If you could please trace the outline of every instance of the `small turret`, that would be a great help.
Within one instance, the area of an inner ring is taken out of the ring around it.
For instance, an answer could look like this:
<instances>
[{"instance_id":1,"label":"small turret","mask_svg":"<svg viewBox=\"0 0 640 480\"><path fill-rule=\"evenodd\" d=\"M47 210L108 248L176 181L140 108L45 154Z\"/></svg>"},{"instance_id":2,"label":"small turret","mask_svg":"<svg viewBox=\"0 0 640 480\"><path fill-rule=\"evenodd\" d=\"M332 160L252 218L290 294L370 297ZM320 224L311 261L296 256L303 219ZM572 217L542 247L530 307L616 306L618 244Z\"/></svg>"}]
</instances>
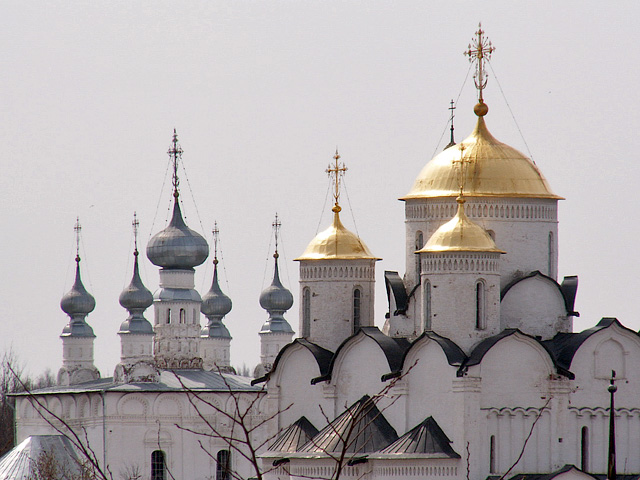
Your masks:
<instances>
[{"instance_id":1,"label":"small turret","mask_svg":"<svg viewBox=\"0 0 640 480\"><path fill-rule=\"evenodd\" d=\"M259 332L261 343L261 364L256 367L254 374L257 378L271 369L279 351L292 340L294 333L293 329L284 317L284 313L293 306L293 294L282 285L279 275L278 260L279 256L278 249L278 234L281 224L276 213L275 221L272 225L275 233L274 276L271 285L262 292L259 299L261 307L267 311L269 316Z\"/></svg>"},{"instance_id":2,"label":"small turret","mask_svg":"<svg viewBox=\"0 0 640 480\"><path fill-rule=\"evenodd\" d=\"M65 385L75 384L97 379L101 376L94 364L93 346L95 335L92 328L86 321L86 316L94 310L96 303L94 298L85 288L81 280L79 247L81 227L78 218L74 229L76 233L76 270L75 281L70 291L63 296L60 303L61 308L70 318L69 322L63 329L61 336L63 343L63 364L58 374L58 385Z\"/></svg>"},{"instance_id":3,"label":"small turret","mask_svg":"<svg viewBox=\"0 0 640 480\"><path fill-rule=\"evenodd\" d=\"M122 307L128 310L129 316L121 325L118 333L121 340L121 361L116 367L114 374L114 381L119 382L129 383L136 382L153 382L159 380L159 372L155 366L153 355L153 341L154 333L152 325L144 316L144 311L153 304L153 295L143 284L139 274L137 239L137 228L139 223L134 212L133 228L135 241L133 278L130 283L120 295L119 302Z\"/></svg>"},{"instance_id":4,"label":"small turret","mask_svg":"<svg viewBox=\"0 0 640 480\"><path fill-rule=\"evenodd\" d=\"M201 351L203 359L203 369L208 370L216 370L227 373L236 373L230 365L230 342L232 338L222 319L232 310L232 300L221 291L218 278L218 238L219 232L216 221L213 228L214 250L214 258L213 263L214 269L211 289L203 296L201 307L201 313L205 315L208 321L207 325L201 330Z\"/></svg>"}]
</instances>

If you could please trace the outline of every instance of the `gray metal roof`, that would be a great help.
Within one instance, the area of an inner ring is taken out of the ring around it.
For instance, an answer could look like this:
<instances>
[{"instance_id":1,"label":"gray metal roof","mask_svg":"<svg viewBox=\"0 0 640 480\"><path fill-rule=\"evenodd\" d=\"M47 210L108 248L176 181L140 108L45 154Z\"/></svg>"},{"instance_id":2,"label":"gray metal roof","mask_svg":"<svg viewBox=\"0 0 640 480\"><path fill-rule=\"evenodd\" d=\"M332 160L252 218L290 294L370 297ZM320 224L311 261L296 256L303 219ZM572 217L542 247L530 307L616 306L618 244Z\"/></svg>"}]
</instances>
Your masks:
<instances>
[{"instance_id":1,"label":"gray metal roof","mask_svg":"<svg viewBox=\"0 0 640 480\"><path fill-rule=\"evenodd\" d=\"M45 454L54 460L60 474L59 478L67 478L63 472L75 475L80 473L79 460L70 441L62 435L37 435L29 437L4 455L0 460L0 480L27 480L35 478L37 462Z\"/></svg>"},{"instance_id":2,"label":"gray metal roof","mask_svg":"<svg viewBox=\"0 0 640 480\"><path fill-rule=\"evenodd\" d=\"M431 458L460 458L460 455L453 450L451 446L451 441L433 418L429 417L405 434L392 444L380 451L381 454L422 454L427 455Z\"/></svg>"},{"instance_id":3,"label":"gray metal roof","mask_svg":"<svg viewBox=\"0 0 640 480\"><path fill-rule=\"evenodd\" d=\"M82 393L108 391L121 392L135 392L139 391L158 392L183 391L182 385L191 390L207 392L225 392L230 390L238 392L260 392L263 388L251 386L251 378L237 375L226 374L198 369L186 369L182 370L161 370L160 382L117 383L111 378L105 378L79 384L67 386L58 386L32 391L31 393L36 395L70 393ZM14 396L29 395L26 393L21 393Z\"/></svg>"},{"instance_id":4,"label":"gray metal roof","mask_svg":"<svg viewBox=\"0 0 640 480\"><path fill-rule=\"evenodd\" d=\"M376 406L374 401L369 396L365 395L329 424L306 444L297 451L302 454L327 454L340 452L346 442L346 451L351 454L358 454L378 451L398 439L397 433Z\"/></svg>"},{"instance_id":5,"label":"gray metal roof","mask_svg":"<svg viewBox=\"0 0 640 480\"><path fill-rule=\"evenodd\" d=\"M317 429L306 417L302 416L298 420L282 431L275 441L270 447L269 450L273 452L296 452L305 444L319 433Z\"/></svg>"}]
</instances>

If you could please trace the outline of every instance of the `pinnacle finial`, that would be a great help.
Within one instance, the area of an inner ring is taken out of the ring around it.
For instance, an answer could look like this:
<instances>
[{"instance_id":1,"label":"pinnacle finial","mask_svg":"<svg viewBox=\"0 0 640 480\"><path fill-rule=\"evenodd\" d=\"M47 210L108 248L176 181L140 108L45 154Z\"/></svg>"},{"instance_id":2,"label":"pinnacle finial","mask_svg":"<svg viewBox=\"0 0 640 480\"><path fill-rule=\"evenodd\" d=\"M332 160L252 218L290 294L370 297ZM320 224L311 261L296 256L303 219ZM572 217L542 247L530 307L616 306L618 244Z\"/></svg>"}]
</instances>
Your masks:
<instances>
[{"instance_id":1,"label":"pinnacle finial","mask_svg":"<svg viewBox=\"0 0 640 480\"><path fill-rule=\"evenodd\" d=\"M137 218L137 213L134 211L132 223L132 227L134 236L134 256L138 256L139 255L138 248L138 234L139 224L140 224Z\"/></svg>"},{"instance_id":2,"label":"pinnacle finial","mask_svg":"<svg viewBox=\"0 0 640 480\"><path fill-rule=\"evenodd\" d=\"M76 235L76 258L75 260L79 265L80 259L81 261L79 253L80 249L80 234L82 229L81 225L79 221L79 215L76 220L76 222L74 226L74 230Z\"/></svg>"},{"instance_id":3,"label":"pinnacle finial","mask_svg":"<svg viewBox=\"0 0 640 480\"><path fill-rule=\"evenodd\" d=\"M213 259L214 266L218 264L218 262L217 253L218 249L219 231L217 223L217 221L214 221L214 227L212 231L213 236L214 248L214 261Z\"/></svg>"},{"instance_id":4,"label":"pinnacle finial","mask_svg":"<svg viewBox=\"0 0 640 480\"><path fill-rule=\"evenodd\" d=\"M273 256L276 260L279 258L278 248L279 232L281 225L277 212L276 212L274 221L272 224L273 230L274 228L275 244L275 252Z\"/></svg>"},{"instance_id":5,"label":"pinnacle finial","mask_svg":"<svg viewBox=\"0 0 640 480\"><path fill-rule=\"evenodd\" d=\"M178 164L182 157L183 151L179 143L176 129L174 128L172 140L172 144L170 148L167 152L172 160L173 166L173 171L172 184L174 189L173 196L177 199L179 195L179 191Z\"/></svg>"},{"instance_id":6,"label":"pinnacle finial","mask_svg":"<svg viewBox=\"0 0 640 480\"><path fill-rule=\"evenodd\" d=\"M483 95L483 91L487 83L487 74L485 70L485 61L489 61L495 49L491 42L484 36L484 32L481 27L481 23L479 23L478 30L475 35L464 54L469 57L469 61L475 64L476 70L474 77L475 86L478 90L478 98L479 104L484 104ZM483 109L479 109L475 112L479 116L483 116L487 113Z\"/></svg>"},{"instance_id":7,"label":"pinnacle finial","mask_svg":"<svg viewBox=\"0 0 640 480\"><path fill-rule=\"evenodd\" d=\"M456 144L454 138L454 123L455 111L456 107L453 98L450 102L450 107L448 108L450 111L450 116L449 120L450 126L450 141L448 145L444 148L447 149Z\"/></svg>"},{"instance_id":8,"label":"pinnacle finial","mask_svg":"<svg viewBox=\"0 0 640 480\"><path fill-rule=\"evenodd\" d=\"M326 171L329 177L334 179L334 206L331 210L335 213L339 213L341 211L341 207L339 206L340 186L340 179L344 174L347 170L347 168L344 163L340 164L339 159L341 158L338 152L337 147L335 154L333 158L335 163L329 165Z\"/></svg>"}]
</instances>

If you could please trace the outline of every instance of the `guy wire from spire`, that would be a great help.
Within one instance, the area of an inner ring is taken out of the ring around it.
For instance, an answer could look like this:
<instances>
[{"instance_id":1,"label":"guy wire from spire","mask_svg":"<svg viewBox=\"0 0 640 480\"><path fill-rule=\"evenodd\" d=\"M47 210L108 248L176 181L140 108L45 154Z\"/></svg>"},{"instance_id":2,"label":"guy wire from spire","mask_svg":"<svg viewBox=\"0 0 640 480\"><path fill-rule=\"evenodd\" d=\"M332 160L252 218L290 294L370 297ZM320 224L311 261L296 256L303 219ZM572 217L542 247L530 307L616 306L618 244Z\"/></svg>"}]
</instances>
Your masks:
<instances>
[{"instance_id":1,"label":"guy wire from spire","mask_svg":"<svg viewBox=\"0 0 640 480\"><path fill-rule=\"evenodd\" d=\"M530 158L535 165L536 163L531 152L529 147L512 110L504 92L498 78L493 69L491 62L487 62L495 79L504 100L507 106L516 127L523 141L528 153Z\"/></svg>"},{"instance_id":2,"label":"guy wire from spire","mask_svg":"<svg viewBox=\"0 0 640 480\"><path fill-rule=\"evenodd\" d=\"M456 108L461 95L463 91L469 76L472 66L470 63L467 72L456 99L454 104ZM449 125L449 121L448 119L437 143L431 158L434 158L438 152L441 143L444 136Z\"/></svg>"}]
</instances>

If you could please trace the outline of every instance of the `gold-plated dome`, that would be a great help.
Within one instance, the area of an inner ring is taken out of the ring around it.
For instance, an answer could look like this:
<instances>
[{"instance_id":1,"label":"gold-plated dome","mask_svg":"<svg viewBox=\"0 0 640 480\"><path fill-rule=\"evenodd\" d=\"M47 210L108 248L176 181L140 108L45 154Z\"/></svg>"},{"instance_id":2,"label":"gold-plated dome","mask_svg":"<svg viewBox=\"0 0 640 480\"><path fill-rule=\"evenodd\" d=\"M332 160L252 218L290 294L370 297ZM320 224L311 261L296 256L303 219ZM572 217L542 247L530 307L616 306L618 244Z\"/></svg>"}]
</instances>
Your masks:
<instances>
[{"instance_id":1,"label":"gold-plated dome","mask_svg":"<svg viewBox=\"0 0 640 480\"><path fill-rule=\"evenodd\" d=\"M310 242L305 251L301 256L295 259L296 261L307 260L324 260L341 259L345 260L358 259L364 259L381 260L372 254L366 245L361 241L359 237L345 228L341 222L339 216L340 206L333 207L334 217L332 225L327 229L321 232Z\"/></svg>"},{"instance_id":2,"label":"gold-plated dome","mask_svg":"<svg viewBox=\"0 0 640 480\"><path fill-rule=\"evenodd\" d=\"M467 217L464 211L465 198L457 197L458 209L456 215L448 222L439 227L427 242L425 246L416 253L428 252L430 253L449 252L482 252L507 253L497 248L493 240L486 231Z\"/></svg>"},{"instance_id":3,"label":"gold-plated dome","mask_svg":"<svg viewBox=\"0 0 640 480\"><path fill-rule=\"evenodd\" d=\"M519 151L495 139L488 130L483 115L478 118L476 127L470 136L463 141L458 147L449 147L435 157L422 169L409 193L400 200L406 200L418 198L453 197L458 196L460 183L464 185L464 196L473 197L513 197L563 199L552 192L545 178L532 161ZM460 178L460 161L465 162L464 180Z\"/></svg>"}]
</instances>

